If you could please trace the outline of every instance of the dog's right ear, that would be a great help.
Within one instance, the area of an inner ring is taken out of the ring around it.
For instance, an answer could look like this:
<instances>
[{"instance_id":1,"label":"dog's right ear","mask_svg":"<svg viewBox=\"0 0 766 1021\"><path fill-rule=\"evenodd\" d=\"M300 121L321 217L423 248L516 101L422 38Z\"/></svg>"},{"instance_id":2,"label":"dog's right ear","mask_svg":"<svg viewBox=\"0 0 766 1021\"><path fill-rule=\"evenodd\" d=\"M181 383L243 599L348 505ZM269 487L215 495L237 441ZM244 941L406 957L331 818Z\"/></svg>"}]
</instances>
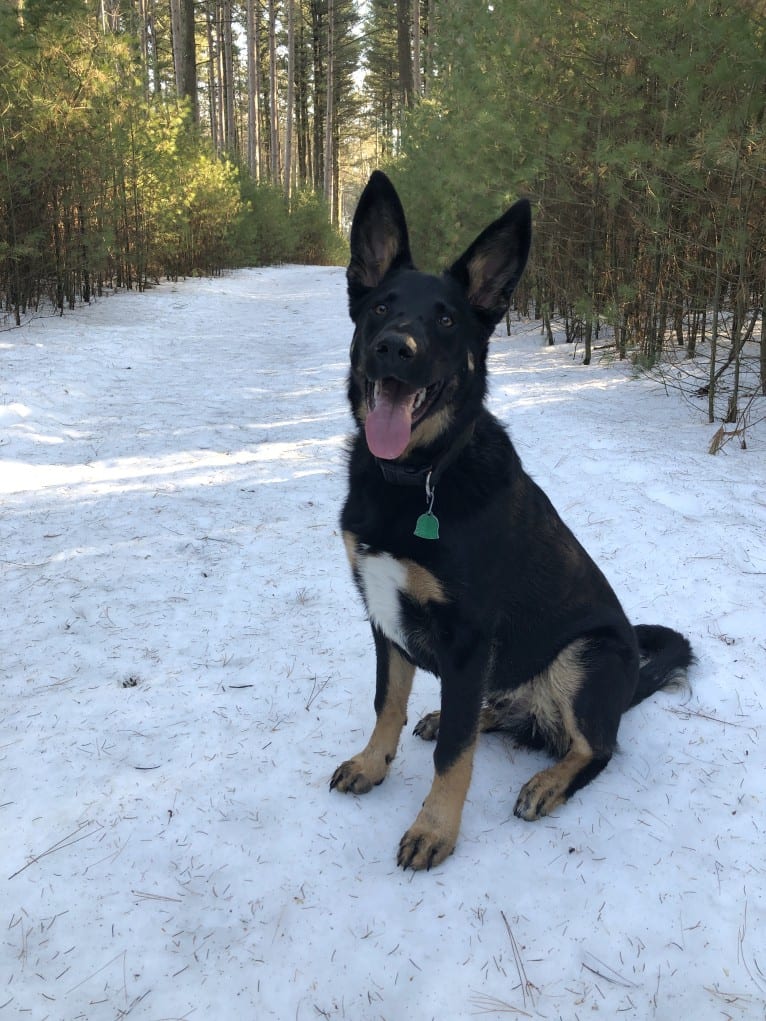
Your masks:
<instances>
[{"instance_id":1,"label":"dog's right ear","mask_svg":"<svg viewBox=\"0 0 766 1021\"><path fill-rule=\"evenodd\" d=\"M360 297L365 290L377 286L390 270L412 266L407 227L403 209L395 189L386 175L379 171L374 171L359 200L352 224L350 238L351 257L347 272L349 298Z\"/></svg>"}]
</instances>

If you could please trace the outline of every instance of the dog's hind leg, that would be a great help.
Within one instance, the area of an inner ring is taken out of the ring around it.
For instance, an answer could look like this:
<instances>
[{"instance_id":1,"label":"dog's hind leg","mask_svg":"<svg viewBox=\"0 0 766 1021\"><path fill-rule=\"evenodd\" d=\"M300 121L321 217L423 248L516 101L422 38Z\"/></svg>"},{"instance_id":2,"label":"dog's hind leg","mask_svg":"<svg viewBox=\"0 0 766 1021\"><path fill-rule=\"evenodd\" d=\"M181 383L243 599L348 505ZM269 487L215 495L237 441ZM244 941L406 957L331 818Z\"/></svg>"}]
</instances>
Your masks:
<instances>
[{"instance_id":1,"label":"dog's hind leg","mask_svg":"<svg viewBox=\"0 0 766 1021\"><path fill-rule=\"evenodd\" d=\"M582 734L578 734L564 757L556 764L538 773L522 787L514 809L514 815L529 821L535 820L547 815L564 802L577 790L589 782L608 764L611 753L597 755Z\"/></svg>"},{"instance_id":2,"label":"dog's hind leg","mask_svg":"<svg viewBox=\"0 0 766 1021\"><path fill-rule=\"evenodd\" d=\"M412 684L415 668L377 629L373 628L377 655L377 678L375 704L376 714L376 723L367 745L362 751L339 766L332 777L330 787L343 792L348 791L358 794L366 793L385 779L391 762L395 756L401 731L406 722L407 704Z\"/></svg>"},{"instance_id":3,"label":"dog's hind leg","mask_svg":"<svg viewBox=\"0 0 766 1021\"><path fill-rule=\"evenodd\" d=\"M577 642L565 650L546 672L547 689L545 703L550 705L558 720L557 742L566 751L560 761L532 777L521 789L514 810L516 816L531 821L547 815L600 773L610 761L615 746L619 722L626 705L627 694L633 687L628 678L637 668L637 654L618 639L602 639L591 643Z\"/></svg>"},{"instance_id":4,"label":"dog's hind leg","mask_svg":"<svg viewBox=\"0 0 766 1021\"><path fill-rule=\"evenodd\" d=\"M574 735L568 751L562 760L553 766L537 774L523 787L514 810L516 815L527 820L533 820L549 813L606 766L609 757L597 759L589 744L575 726L569 726ZM434 740L439 733L440 713L436 711L425 715L417 724L414 732L424 740ZM483 732L505 729L505 719L490 708L483 708L480 717L479 729Z\"/></svg>"}]
</instances>

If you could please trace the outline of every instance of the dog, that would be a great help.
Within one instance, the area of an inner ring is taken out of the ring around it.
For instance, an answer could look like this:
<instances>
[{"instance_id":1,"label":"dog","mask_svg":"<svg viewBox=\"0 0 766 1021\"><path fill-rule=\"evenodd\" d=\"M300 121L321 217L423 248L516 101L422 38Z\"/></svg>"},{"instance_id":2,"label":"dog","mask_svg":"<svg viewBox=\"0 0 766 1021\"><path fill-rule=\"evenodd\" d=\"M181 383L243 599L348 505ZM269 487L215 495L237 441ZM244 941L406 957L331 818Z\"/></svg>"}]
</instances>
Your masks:
<instances>
[{"instance_id":1,"label":"dog","mask_svg":"<svg viewBox=\"0 0 766 1021\"><path fill-rule=\"evenodd\" d=\"M336 768L330 789L363 795L384 780L397 749L416 667L437 675L441 685L441 706L418 723L414 733L435 743L433 783L417 817L400 842L397 861L402 868L429 869L442 862L455 848L479 732L508 730L519 743L547 749L557 760L523 785L513 811L525 821L545 817L602 771L612 756L622 713L643 699L683 677L694 656L687 638L666 626L632 626L604 575L561 519L542 489L527 475L505 429L485 407L488 343L525 268L531 241L531 208L523 198L487 227L441 277L419 272L413 264L403 206L388 177L376 170L361 195L352 224L347 282L350 315L354 326L347 391L357 429L349 451L347 498L340 517L343 537L354 579L369 616L376 653L375 727L365 748Z\"/></svg>"}]
</instances>

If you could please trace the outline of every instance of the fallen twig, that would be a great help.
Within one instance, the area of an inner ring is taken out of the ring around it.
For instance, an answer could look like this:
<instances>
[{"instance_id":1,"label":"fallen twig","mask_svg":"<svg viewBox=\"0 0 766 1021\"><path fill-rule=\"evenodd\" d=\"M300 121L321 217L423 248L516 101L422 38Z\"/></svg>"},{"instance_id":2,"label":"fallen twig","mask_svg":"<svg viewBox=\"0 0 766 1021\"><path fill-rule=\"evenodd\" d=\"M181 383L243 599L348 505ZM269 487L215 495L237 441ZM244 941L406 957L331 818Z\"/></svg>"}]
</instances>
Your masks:
<instances>
[{"instance_id":1,"label":"fallen twig","mask_svg":"<svg viewBox=\"0 0 766 1021\"><path fill-rule=\"evenodd\" d=\"M493 1014L500 1013L513 1014L520 1017L531 1018L534 1016L524 1009L516 1007L504 1001L492 996L483 993L473 992L470 1003L476 1008L475 1013L484 1014Z\"/></svg>"},{"instance_id":2,"label":"fallen twig","mask_svg":"<svg viewBox=\"0 0 766 1021\"><path fill-rule=\"evenodd\" d=\"M532 1005L534 1008L534 998L533 991L537 988L528 978L518 945L511 928L505 913L501 909L501 916L505 924L509 937L522 991L523 1002L525 1007L527 1006L527 997L528 995Z\"/></svg>"},{"instance_id":3,"label":"fallen twig","mask_svg":"<svg viewBox=\"0 0 766 1021\"><path fill-rule=\"evenodd\" d=\"M35 855L23 866L8 877L8 881L18 876L28 868L37 863L47 856L72 845L93 835L102 829L101 825L97 825L86 833L80 833L84 828L89 827L94 825L89 821L85 821L76 830L66 836L46 850L37 855Z\"/></svg>"},{"instance_id":4,"label":"fallen twig","mask_svg":"<svg viewBox=\"0 0 766 1021\"><path fill-rule=\"evenodd\" d=\"M609 966L590 953L586 952L586 956L596 963L591 965L587 960L583 960L582 966L592 973L610 983L625 988L637 988L637 984L625 978Z\"/></svg>"},{"instance_id":5,"label":"fallen twig","mask_svg":"<svg viewBox=\"0 0 766 1021\"><path fill-rule=\"evenodd\" d=\"M684 719L688 719L693 717L705 719L726 726L742 728L748 726L745 724L721 719L710 714L699 711L682 708L664 706L665 711L672 713Z\"/></svg>"}]
</instances>

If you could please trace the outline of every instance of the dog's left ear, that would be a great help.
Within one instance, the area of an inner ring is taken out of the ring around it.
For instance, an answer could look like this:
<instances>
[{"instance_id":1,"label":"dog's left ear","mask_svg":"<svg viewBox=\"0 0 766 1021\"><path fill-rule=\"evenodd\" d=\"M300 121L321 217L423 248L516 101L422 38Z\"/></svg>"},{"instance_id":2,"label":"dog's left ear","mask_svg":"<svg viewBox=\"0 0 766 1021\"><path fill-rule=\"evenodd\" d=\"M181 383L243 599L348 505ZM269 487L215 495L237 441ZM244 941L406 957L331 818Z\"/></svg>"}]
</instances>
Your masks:
<instances>
[{"instance_id":1,"label":"dog's left ear","mask_svg":"<svg viewBox=\"0 0 766 1021\"><path fill-rule=\"evenodd\" d=\"M494 327L506 313L512 293L522 275L528 257L531 241L531 208L528 199L520 199L507 212L484 230L447 272L460 283L477 312Z\"/></svg>"},{"instance_id":2,"label":"dog's left ear","mask_svg":"<svg viewBox=\"0 0 766 1021\"><path fill-rule=\"evenodd\" d=\"M359 200L352 224L350 238L351 257L347 272L348 287L350 296L376 286L393 269L412 266L407 227L403 208L394 187L386 175L376 170L371 176Z\"/></svg>"}]
</instances>

